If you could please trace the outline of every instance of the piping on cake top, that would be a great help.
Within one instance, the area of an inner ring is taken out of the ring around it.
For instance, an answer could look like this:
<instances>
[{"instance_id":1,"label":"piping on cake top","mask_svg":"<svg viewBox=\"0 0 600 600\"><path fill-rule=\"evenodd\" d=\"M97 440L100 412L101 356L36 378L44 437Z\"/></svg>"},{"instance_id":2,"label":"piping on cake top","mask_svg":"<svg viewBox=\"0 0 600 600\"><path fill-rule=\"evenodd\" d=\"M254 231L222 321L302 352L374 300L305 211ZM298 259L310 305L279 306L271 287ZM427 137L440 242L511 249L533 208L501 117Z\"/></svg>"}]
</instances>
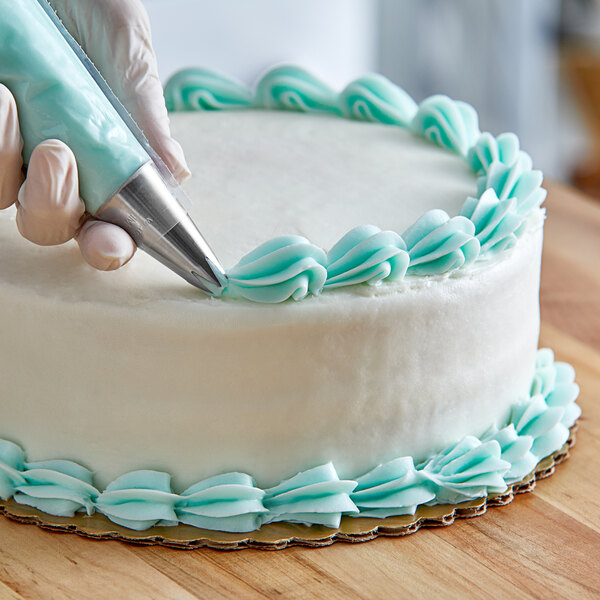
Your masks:
<instances>
[{"instance_id":1,"label":"piping on cake top","mask_svg":"<svg viewBox=\"0 0 600 600\"><path fill-rule=\"evenodd\" d=\"M406 128L415 134L460 155L477 175L477 197L467 197L459 215L451 217L441 209L427 211L401 235L370 225L359 226L348 232L327 252L300 236L282 236L267 241L246 255L228 272L229 282L222 295L269 303L281 302L290 298L301 300L309 294L318 295L324 290L363 283L374 285L402 280L406 276L423 276L448 274L493 257L513 247L540 210L547 193L542 187L542 172L533 169L530 156L520 149L517 136L508 132L495 137L479 130L477 113L471 105L440 95L430 96L417 105L406 92L379 74L370 74L351 82L339 94L310 73L298 67L285 65L273 68L260 78L253 93L241 84L211 71L192 68L176 73L165 85L166 106L170 111L243 109L256 108L328 113L334 116L370 121Z\"/></svg>"}]
</instances>

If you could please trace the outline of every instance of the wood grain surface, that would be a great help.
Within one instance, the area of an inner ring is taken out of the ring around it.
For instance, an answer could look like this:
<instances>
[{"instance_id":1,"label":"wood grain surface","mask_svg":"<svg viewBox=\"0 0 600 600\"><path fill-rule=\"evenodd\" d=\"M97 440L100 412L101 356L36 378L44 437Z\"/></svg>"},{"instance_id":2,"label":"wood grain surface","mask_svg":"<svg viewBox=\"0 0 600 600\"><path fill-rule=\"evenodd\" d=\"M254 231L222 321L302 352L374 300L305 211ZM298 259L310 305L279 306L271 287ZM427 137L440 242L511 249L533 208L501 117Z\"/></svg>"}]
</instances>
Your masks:
<instances>
[{"instance_id":1,"label":"wood grain surface","mask_svg":"<svg viewBox=\"0 0 600 600\"><path fill-rule=\"evenodd\" d=\"M67 534L52 533L0 517L0 599L92 599L299 598L351 599L356 598L599 598L600 590L600 205L565 187L554 184L550 186L542 278L542 345L553 347L558 358L576 366L583 414L571 458L549 479L539 482L535 492L519 496L509 506L492 509L482 517L460 521L447 528L422 530L405 538L378 539L362 544L339 544L319 549L296 547L274 552L251 550L228 552L209 550L182 551L156 547L139 547L111 541L94 541Z\"/></svg>"}]
</instances>

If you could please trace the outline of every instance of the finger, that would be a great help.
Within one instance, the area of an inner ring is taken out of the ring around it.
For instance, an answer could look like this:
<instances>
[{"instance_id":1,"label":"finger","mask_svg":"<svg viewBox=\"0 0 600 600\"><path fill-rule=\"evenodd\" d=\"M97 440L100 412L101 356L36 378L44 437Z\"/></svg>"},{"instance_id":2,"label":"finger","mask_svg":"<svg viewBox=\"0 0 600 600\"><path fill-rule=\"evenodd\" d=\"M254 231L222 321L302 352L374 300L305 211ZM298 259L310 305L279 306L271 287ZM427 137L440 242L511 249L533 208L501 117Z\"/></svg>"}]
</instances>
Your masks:
<instances>
[{"instance_id":1,"label":"finger","mask_svg":"<svg viewBox=\"0 0 600 600\"><path fill-rule=\"evenodd\" d=\"M150 144L158 153L180 183L191 175L181 147L170 135L169 121L152 44L149 18L141 0L81 0L76 3L64 0L56 0L54 5L65 25L80 42L88 55L103 75L111 88L131 114L146 136Z\"/></svg>"},{"instance_id":2,"label":"finger","mask_svg":"<svg viewBox=\"0 0 600 600\"><path fill-rule=\"evenodd\" d=\"M47 140L38 145L32 153L29 164L27 178L18 193L17 225L22 235L31 241L40 245L54 245L64 243L73 237L80 225L85 209L78 192L78 176L76 160L70 148L58 140Z\"/></svg>"},{"instance_id":3,"label":"finger","mask_svg":"<svg viewBox=\"0 0 600 600\"><path fill-rule=\"evenodd\" d=\"M117 269L125 264L133 257L136 247L131 237L121 228L112 224L95 220L88 220L81 228L76 237L83 257L91 266L99 270L108 271Z\"/></svg>"},{"instance_id":4,"label":"finger","mask_svg":"<svg viewBox=\"0 0 600 600\"><path fill-rule=\"evenodd\" d=\"M184 156L183 150L179 143L171 137L168 114L164 103L162 87L157 75L150 75L140 75L141 79L128 82L132 91L123 93L124 103L130 111L133 117L144 133L153 149L158 153L178 182L182 182L189 178L191 173Z\"/></svg>"},{"instance_id":5,"label":"finger","mask_svg":"<svg viewBox=\"0 0 600 600\"><path fill-rule=\"evenodd\" d=\"M0 83L0 209L6 208L16 202L19 189L23 181L22 166L22 151L23 143L20 133L17 108L14 98L8 89Z\"/></svg>"}]
</instances>

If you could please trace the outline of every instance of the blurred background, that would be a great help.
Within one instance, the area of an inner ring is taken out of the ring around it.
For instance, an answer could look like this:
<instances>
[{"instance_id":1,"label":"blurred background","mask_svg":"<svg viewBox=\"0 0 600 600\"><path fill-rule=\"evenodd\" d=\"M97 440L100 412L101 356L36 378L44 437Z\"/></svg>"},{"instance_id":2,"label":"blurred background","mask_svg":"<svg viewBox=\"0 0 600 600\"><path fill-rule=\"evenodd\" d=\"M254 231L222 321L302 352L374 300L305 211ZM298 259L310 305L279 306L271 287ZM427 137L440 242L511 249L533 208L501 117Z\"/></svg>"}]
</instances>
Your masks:
<instances>
[{"instance_id":1,"label":"blurred background","mask_svg":"<svg viewBox=\"0 0 600 600\"><path fill-rule=\"evenodd\" d=\"M438 92L473 104L479 112L481 129L496 134L509 130L518 134L522 147L534 157L534 165L550 177L569 182L600 198L600 0L393 0L251 0L144 0L152 23L155 48L163 81L178 69L189 66L202 66L223 72L251 85L264 70L276 63L293 62L311 70L339 89L352 79L370 71L379 71L409 92L417 101Z\"/></svg>"}]
</instances>

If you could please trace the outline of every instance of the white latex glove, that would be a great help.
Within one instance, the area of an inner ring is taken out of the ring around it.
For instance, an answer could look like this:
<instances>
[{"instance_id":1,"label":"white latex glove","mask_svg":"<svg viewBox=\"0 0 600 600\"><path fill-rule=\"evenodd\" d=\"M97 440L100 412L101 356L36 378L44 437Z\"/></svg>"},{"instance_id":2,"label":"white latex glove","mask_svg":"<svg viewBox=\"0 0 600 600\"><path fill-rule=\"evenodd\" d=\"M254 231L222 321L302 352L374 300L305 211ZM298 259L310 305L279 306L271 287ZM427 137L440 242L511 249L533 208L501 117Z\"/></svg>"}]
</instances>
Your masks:
<instances>
[{"instance_id":1,"label":"white latex glove","mask_svg":"<svg viewBox=\"0 0 600 600\"><path fill-rule=\"evenodd\" d=\"M24 237L40 245L57 245L76 237L85 261L99 270L113 270L125 264L135 253L135 244L128 234L117 226L89 218L79 196L76 158L65 144L57 140L49 140L37 145L31 156L25 182L22 170L22 141L19 129L17 107L8 89L0 83L0 210L17 203L17 226ZM180 145L170 137L168 118L152 46L149 18L140 0L52 0L52 5L71 34L76 38L167 165L180 182L190 175Z\"/></svg>"}]
</instances>

